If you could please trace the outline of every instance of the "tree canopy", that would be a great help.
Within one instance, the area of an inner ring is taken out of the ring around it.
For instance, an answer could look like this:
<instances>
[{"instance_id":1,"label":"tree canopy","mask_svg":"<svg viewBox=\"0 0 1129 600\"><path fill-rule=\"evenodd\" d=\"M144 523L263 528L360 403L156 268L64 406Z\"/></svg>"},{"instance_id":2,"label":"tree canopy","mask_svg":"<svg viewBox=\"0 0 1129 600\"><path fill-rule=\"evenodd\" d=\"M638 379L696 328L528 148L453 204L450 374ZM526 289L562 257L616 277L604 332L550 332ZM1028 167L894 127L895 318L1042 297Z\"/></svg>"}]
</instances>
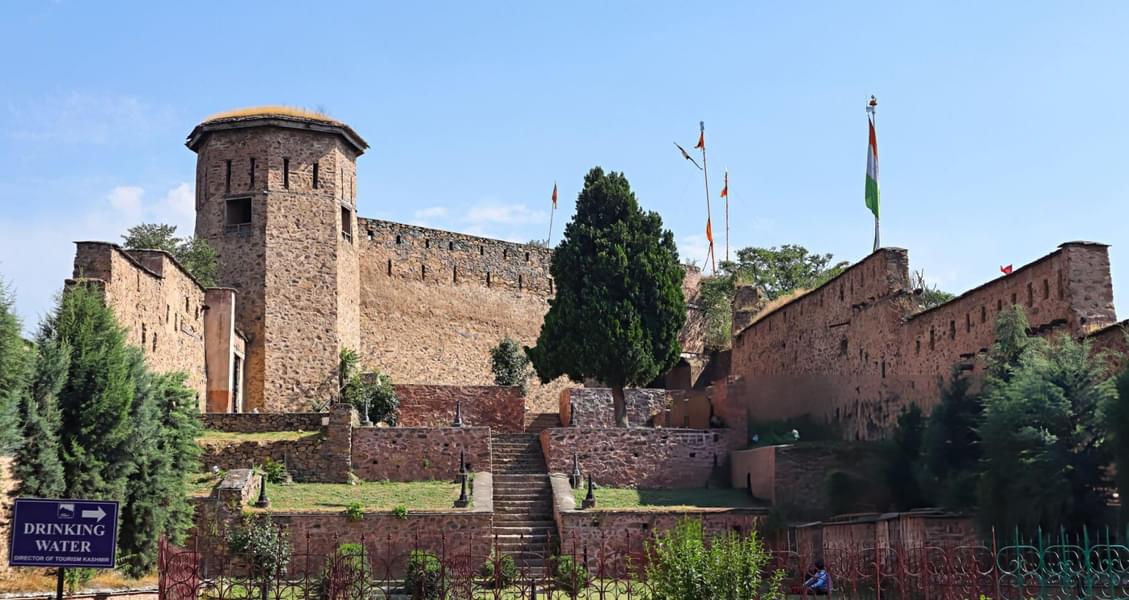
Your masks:
<instances>
[{"instance_id":1,"label":"tree canopy","mask_svg":"<svg viewBox=\"0 0 1129 600\"><path fill-rule=\"evenodd\" d=\"M4 282L0 279L0 454L7 454L15 448L19 440L17 420L17 412L21 391L26 383L30 368L32 355L21 336L21 325L14 312L14 301Z\"/></svg>"},{"instance_id":2,"label":"tree canopy","mask_svg":"<svg viewBox=\"0 0 1129 600\"><path fill-rule=\"evenodd\" d=\"M664 229L659 214L642 210L624 174L594 168L587 174L576 204L576 213L565 229L563 239L554 251L550 269L556 289L535 347L525 349L543 383L564 375L577 382L591 376L612 388L618 424L626 424L623 403L623 386L647 384L676 363L680 355L678 336L687 315L681 286L684 275L671 232Z\"/></svg>"},{"instance_id":3,"label":"tree canopy","mask_svg":"<svg viewBox=\"0 0 1129 600\"><path fill-rule=\"evenodd\" d=\"M130 228L123 237L123 245L129 249L156 249L168 252L204 287L216 286L217 268L217 252L206 240L192 236L181 238L176 236L176 226L164 224L141 224Z\"/></svg>"}]
</instances>

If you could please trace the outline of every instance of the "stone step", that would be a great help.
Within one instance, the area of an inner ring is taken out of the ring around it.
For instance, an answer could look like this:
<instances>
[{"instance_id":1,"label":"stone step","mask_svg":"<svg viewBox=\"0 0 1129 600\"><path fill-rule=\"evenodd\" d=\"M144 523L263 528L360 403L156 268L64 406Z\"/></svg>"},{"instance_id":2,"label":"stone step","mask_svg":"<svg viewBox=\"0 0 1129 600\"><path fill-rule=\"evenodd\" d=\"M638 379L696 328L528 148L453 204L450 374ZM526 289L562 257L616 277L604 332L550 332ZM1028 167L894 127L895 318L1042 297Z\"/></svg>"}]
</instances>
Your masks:
<instances>
[{"instance_id":1,"label":"stone step","mask_svg":"<svg viewBox=\"0 0 1129 600\"><path fill-rule=\"evenodd\" d=\"M555 522L551 513L547 513L534 515L511 513L494 514L495 527L518 526L555 527Z\"/></svg>"},{"instance_id":2,"label":"stone step","mask_svg":"<svg viewBox=\"0 0 1129 600\"><path fill-rule=\"evenodd\" d=\"M494 486L494 497L508 493L519 493L532 492L548 494L551 493L551 487L544 485L535 485L509 484L504 486Z\"/></svg>"},{"instance_id":3,"label":"stone step","mask_svg":"<svg viewBox=\"0 0 1129 600\"><path fill-rule=\"evenodd\" d=\"M507 474L495 475L493 479L495 483L500 481L504 482L513 481L549 481L548 475L546 472L541 474Z\"/></svg>"},{"instance_id":4,"label":"stone step","mask_svg":"<svg viewBox=\"0 0 1129 600\"><path fill-rule=\"evenodd\" d=\"M542 490L523 490L508 490L502 493L495 489L494 496L495 499L538 499L546 497Z\"/></svg>"},{"instance_id":5,"label":"stone step","mask_svg":"<svg viewBox=\"0 0 1129 600\"><path fill-rule=\"evenodd\" d=\"M529 518L524 520L506 521L496 521L494 532L500 535L511 531L516 528L525 531L533 531L543 533L550 532L555 528L555 524L551 519L541 520L536 520Z\"/></svg>"}]
</instances>

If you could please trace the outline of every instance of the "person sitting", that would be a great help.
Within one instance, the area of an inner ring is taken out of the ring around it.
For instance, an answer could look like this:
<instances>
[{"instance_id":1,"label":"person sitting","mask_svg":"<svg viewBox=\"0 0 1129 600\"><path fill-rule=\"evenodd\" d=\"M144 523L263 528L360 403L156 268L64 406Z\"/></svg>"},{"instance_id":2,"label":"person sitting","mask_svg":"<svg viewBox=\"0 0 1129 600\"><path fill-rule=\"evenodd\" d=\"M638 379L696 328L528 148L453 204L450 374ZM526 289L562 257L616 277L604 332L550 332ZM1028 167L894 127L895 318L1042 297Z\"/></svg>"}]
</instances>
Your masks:
<instances>
[{"instance_id":1,"label":"person sitting","mask_svg":"<svg viewBox=\"0 0 1129 600\"><path fill-rule=\"evenodd\" d=\"M809 592L815 595L829 595L831 591L831 580L822 560L815 560L815 572L805 581L803 585L805 592Z\"/></svg>"}]
</instances>

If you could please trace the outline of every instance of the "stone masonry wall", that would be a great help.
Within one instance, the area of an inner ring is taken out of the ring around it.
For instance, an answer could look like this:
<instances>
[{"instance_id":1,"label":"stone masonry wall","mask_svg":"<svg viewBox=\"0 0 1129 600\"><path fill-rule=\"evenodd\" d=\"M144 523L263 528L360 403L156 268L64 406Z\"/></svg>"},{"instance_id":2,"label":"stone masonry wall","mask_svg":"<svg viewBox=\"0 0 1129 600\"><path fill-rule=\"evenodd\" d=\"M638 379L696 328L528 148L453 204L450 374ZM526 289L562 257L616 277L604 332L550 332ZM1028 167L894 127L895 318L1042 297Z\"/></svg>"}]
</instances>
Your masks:
<instances>
[{"instance_id":1,"label":"stone masonry wall","mask_svg":"<svg viewBox=\"0 0 1129 600\"><path fill-rule=\"evenodd\" d=\"M517 386L461 386L398 384L393 386L400 405L399 426L404 427L446 427L451 425L455 418L457 401L461 401L461 413L464 426L481 426L508 432L520 432L524 431L525 398Z\"/></svg>"},{"instance_id":2,"label":"stone masonry wall","mask_svg":"<svg viewBox=\"0 0 1129 600\"><path fill-rule=\"evenodd\" d=\"M113 244L98 242L77 242L73 278L99 281L104 291L105 302L112 310L120 326L124 329L127 343L141 348L150 367L160 372L181 371L189 375L186 384L196 392L198 405L203 412L206 395L204 324L205 290L166 253L159 251L125 251Z\"/></svg>"},{"instance_id":3,"label":"stone masonry wall","mask_svg":"<svg viewBox=\"0 0 1129 600\"><path fill-rule=\"evenodd\" d=\"M581 471L586 475L591 473L595 484L612 487L635 487L655 489L703 487L727 460L731 443L729 430L700 431L696 430L628 428L585 428L571 427L542 430L540 441L550 473L571 473L573 452L578 453Z\"/></svg>"},{"instance_id":4,"label":"stone masonry wall","mask_svg":"<svg viewBox=\"0 0 1129 600\"><path fill-rule=\"evenodd\" d=\"M361 219L359 224L361 328L361 347L364 358L399 384L486 385L494 383L490 367L490 349L507 336L524 345L535 344L552 290L548 271L551 253L544 248L377 220ZM533 412L555 412L558 391L568 385L566 378L544 385L531 380L527 400Z\"/></svg>"},{"instance_id":5,"label":"stone masonry wall","mask_svg":"<svg viewBox=\"0 0 1129 600\"><path fill-rule=\"evenodd\" d=\"M460 451L464 452L468 468L473 471L491 471L490 429L486 427L436 428L394 428L360 427L353 430L351 457L353 473L362 480L381 481L453 480L458 475Z\"/></svg>"},{"instance_id":6,"label":"stone masonry wall","mask_svg":"<svg viewBox=\"0 0 1129 600\"><path fill-rule=\"evenodd\" d=\"M559 409L562 422L577 427L615 427L612 389L608 388L569 388L561 392ZM624 390L624 398L629 426L636 427L649 426L656 415L661 415L671 404L670 391L662 389L630 388Z\"/></svg>"},{"instance_id":7,"label":"stone masonry wall","mask_svg":"<svg viewBox=\"0 0 1129 600\"><path fill-rule=\"evenodd\" d=\"M359 281L356 274L356 237L343 238L342 207L355 220L355 151L338 135L278 127L255 127L209 132L197 148L196 235L209 241L219 253L218 283L237 289L236 325L247 337L245 406L248 411L305 411L331 387L341 346L359 346ZM251 224L232 228L225 223L225 206L230 199L250 198ZM319 175L314 183L314 164Z\"/></svg>"},{"instance_id":8,"label":"stone masonry wall","mask_svg":"<svg viewBox=\"0 0 1129 600\"><path fill-rule=\"evenodd\" d=\"M211 413L201 415L204 428L216 431L250 433L290 431L315 431L321 428L324 420L328 419L329 413Z\"/></svg>"},{"instance_id":9,"label":"stone masonry wall","mask_svg":"<svg viewBox=\"0 0 1129 600\"><path fill-rule=\"evenodd\" d=\"M992 344L994 318L1013 303L1024 307L1034 331L1044 335L1067 333L1078 336L1115 322L1106 245L1079 242L1064 244L1055 252L928 311L917 312L917 302L910 287L907 251L888 247L877 251L820 287L764 315L733 337L732 374L744 379L742 400L754 419L765 421L809 415L842 426L844 436L851 439L875 439L884 435L904 406L914 402L928 411L938 399L937 384L957 363L977 377L982 367L980 358Z\"/></svg>"}]
</instances>

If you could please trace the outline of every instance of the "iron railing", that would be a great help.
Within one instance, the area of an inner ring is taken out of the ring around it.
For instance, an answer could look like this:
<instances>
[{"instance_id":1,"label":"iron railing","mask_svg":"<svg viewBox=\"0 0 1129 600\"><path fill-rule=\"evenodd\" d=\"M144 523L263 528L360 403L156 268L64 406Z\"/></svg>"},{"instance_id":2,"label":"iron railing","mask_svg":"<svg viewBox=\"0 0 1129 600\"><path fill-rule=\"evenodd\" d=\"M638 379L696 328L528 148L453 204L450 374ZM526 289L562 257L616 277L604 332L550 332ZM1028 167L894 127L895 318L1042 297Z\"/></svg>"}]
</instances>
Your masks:
<instances>
[{"instance_id":1,"label":"iron railing","mask_svg":"<svg viewBox=\"0 0 1129 600\"><path fill-rule=\"evenodd\" d=\"M403 540L365 536L348 539L308 534L298 540L285 565L270 572L258 571L230 552L219 537L192 541L184 548L161 542L159 561L159 596L166 600L243 600L498 599L664 599L647 579L647 535L605 535L597 539L568 539L559 543L545 543L535 551L512 551L513 572L506 571L507 551L514 542L469 535ZM802 584L816 559L823 559L832 581L832 597L863 600L1028 600L1129 599L1129 546L1085 533L1004 545L934 546L827 547L814 557L790 550L770 550L771 560L764 577L780 569L785 577L777 598L810 596ZM412 553L427 552L432 569L427 577L408 577ZM346 541L354 544L348 553L336 550ZM569 562L584 569L567 569Z\"/></svg>"}]
</instances>

